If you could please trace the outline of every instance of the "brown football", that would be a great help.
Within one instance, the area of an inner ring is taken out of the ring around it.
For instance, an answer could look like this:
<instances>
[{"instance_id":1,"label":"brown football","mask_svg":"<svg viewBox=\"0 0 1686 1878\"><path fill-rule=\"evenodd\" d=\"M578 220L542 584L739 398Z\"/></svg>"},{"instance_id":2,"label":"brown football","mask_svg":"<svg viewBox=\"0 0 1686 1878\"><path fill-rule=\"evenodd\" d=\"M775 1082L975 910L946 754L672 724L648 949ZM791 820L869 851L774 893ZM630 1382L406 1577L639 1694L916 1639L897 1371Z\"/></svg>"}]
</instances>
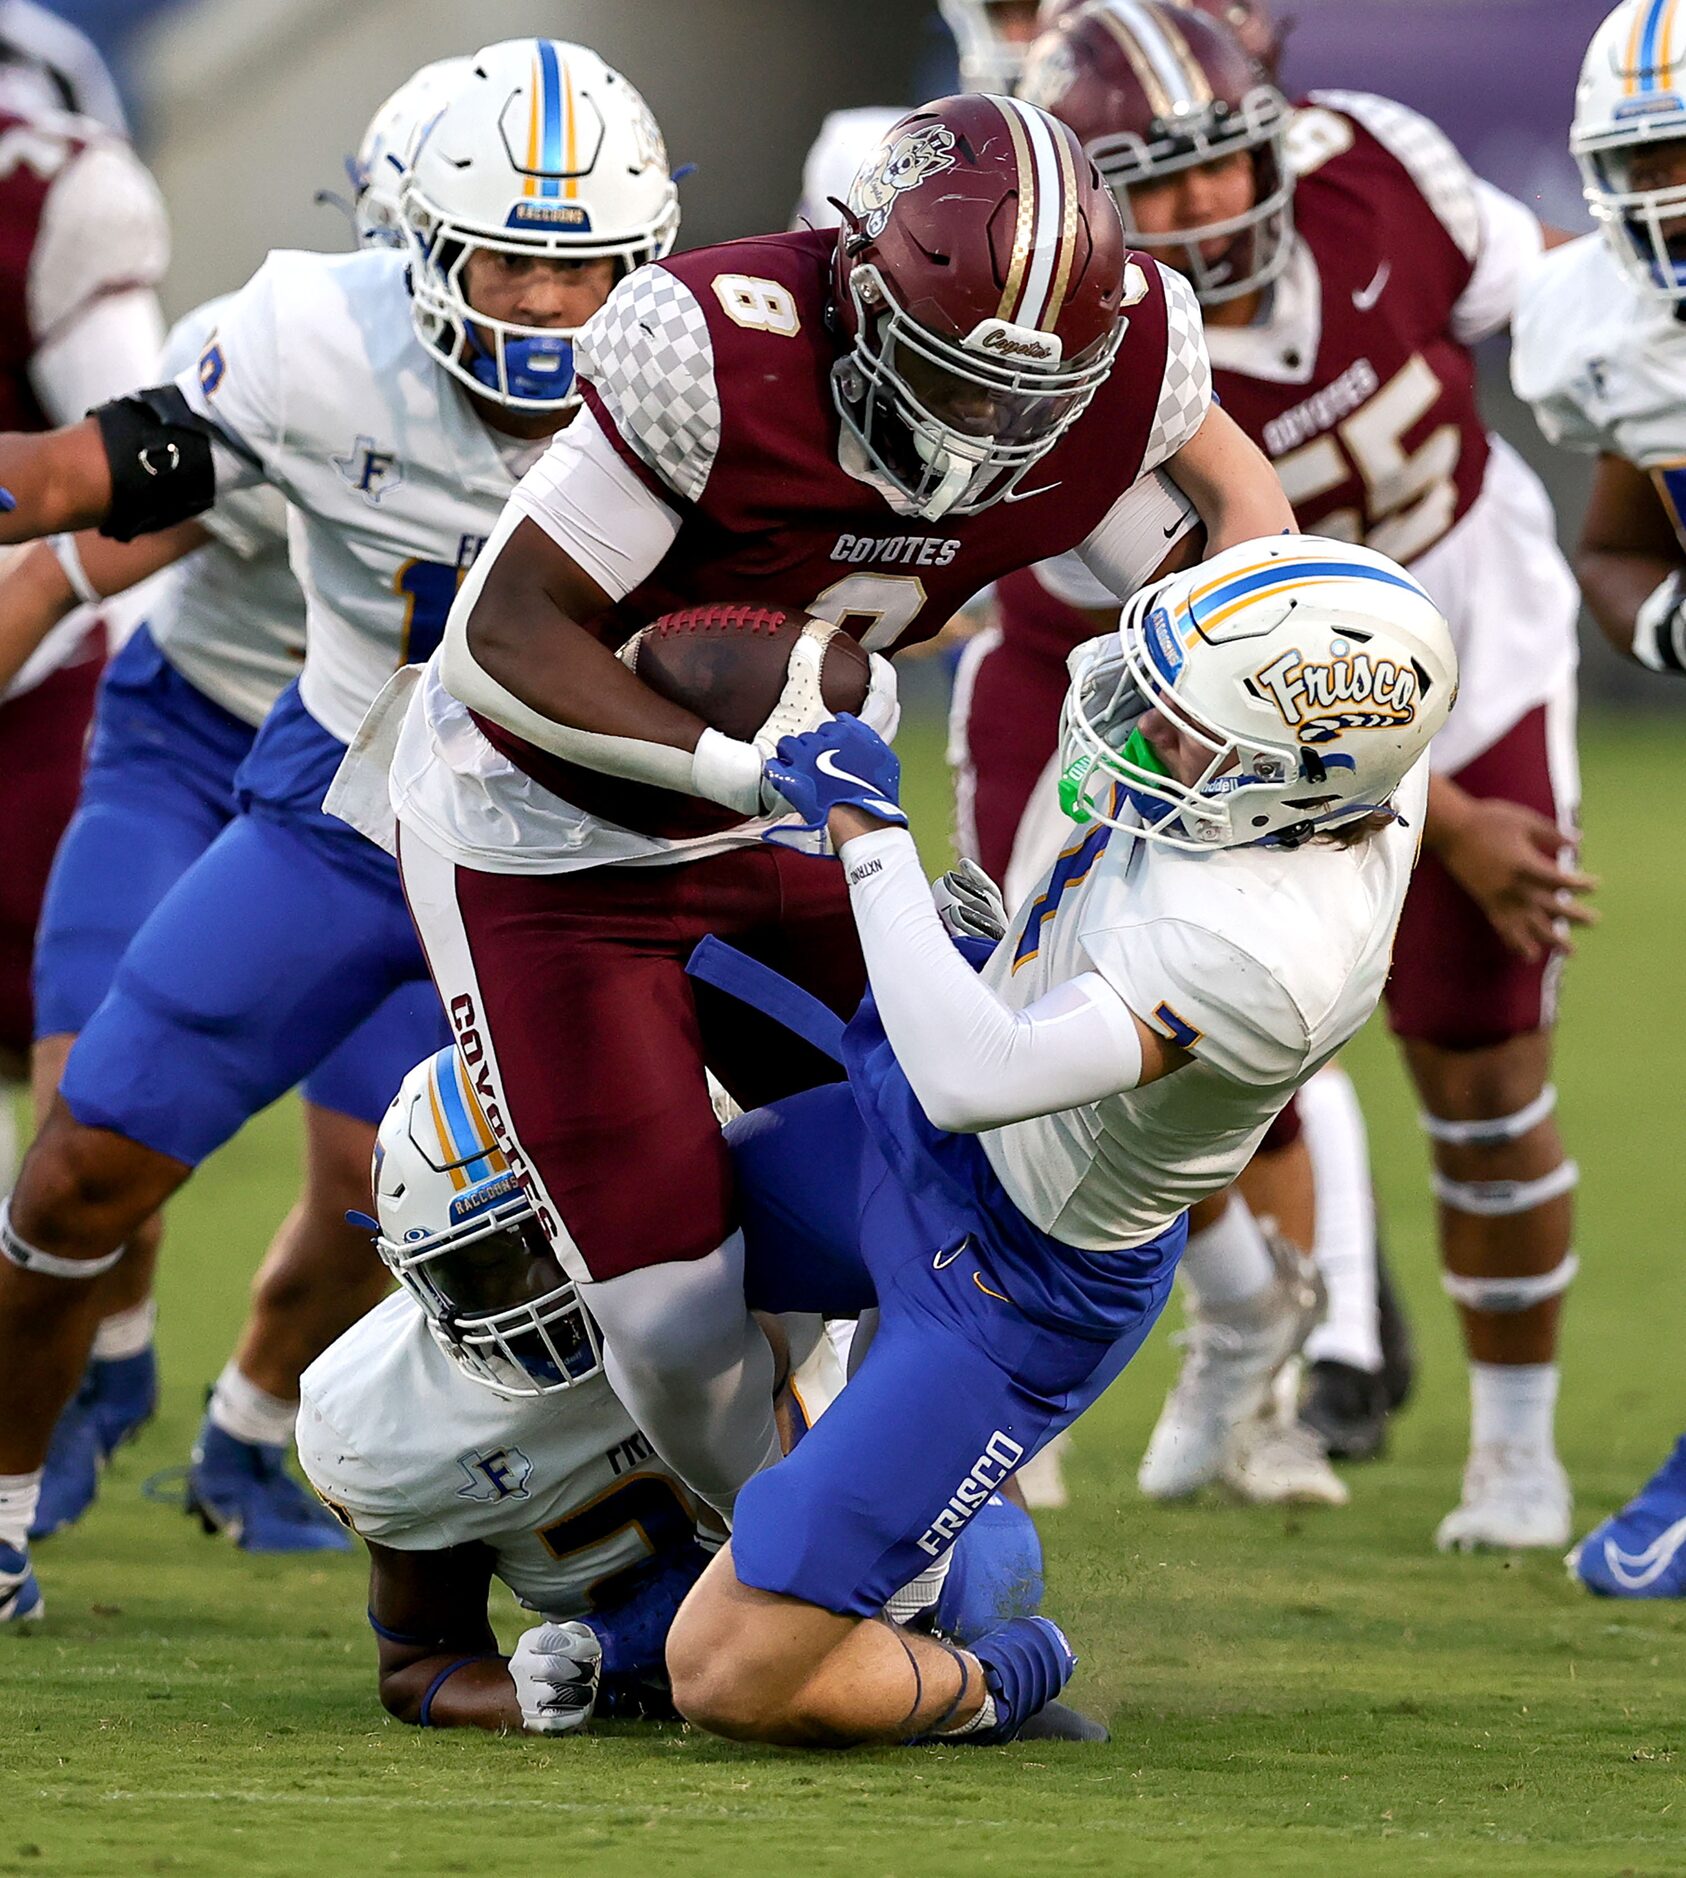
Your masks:
<instances>
[{"instance_id":1,"label":"brown football","mask_svg":"<svg viewBox=\"0 0 1686 1878\"><path fill-rule=\"evenodd\" d=\"M620 656L643 681L663 697L691 711L721 733L743 741L753 737L775 707L784 687L790 654L806 622L802 614L744 604L715 603L690 607L665 615L639 631L620 649ZM827 708L835 713L858 712L866 701L870 679L869 658L856 641L839 631L827 643L821 666L821 693Z\"/></svg>"}]
</instances>

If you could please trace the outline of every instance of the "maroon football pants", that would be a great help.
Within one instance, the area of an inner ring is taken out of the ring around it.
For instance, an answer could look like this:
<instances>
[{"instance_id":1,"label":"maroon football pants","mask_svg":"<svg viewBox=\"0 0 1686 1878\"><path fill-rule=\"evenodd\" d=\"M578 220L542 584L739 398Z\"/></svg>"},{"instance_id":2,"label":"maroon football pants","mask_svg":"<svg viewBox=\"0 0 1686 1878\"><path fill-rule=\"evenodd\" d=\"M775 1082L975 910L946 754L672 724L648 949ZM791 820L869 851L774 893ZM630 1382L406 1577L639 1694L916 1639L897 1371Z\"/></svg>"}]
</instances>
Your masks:
<instances>
[{"instance_id":1,"label":"maroon football pants","mask_svg":"<svg viewBox=\"0 0 1686 1878\"><path fill-rule=\"evenodd\" d=\"M865 973L839 865L760 843L689 863L652 867L606 866L546 875L499 875L458 867L405 829L399 854L406 894L434 979L494 1131L528 1187L559 1256L574 1278L602 1280L653 1265L707 1256L736 1224L730 1169L706 1083L704 1063L742 1106L753 1107L842 1075L837 1065L769 1019L684 974L696 942L711 933L769 965L847 1018L865 990Z\"/></svg>"}]
</instances>

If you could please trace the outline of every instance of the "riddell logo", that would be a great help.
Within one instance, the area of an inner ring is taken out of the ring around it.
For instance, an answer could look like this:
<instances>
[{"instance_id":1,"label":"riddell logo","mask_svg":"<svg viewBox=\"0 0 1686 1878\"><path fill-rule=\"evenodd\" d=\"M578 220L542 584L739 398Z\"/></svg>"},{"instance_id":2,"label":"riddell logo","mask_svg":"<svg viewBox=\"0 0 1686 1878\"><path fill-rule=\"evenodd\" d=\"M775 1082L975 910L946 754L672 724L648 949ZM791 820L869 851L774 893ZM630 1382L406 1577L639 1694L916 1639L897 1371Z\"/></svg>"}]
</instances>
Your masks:
<instances>
[{"instance_id":1,"label":"riddell logo","mask_svg":"<svg viewBox=\"0 0 1686 1878\"><path fill-rule=\"evenodd\" d=\"M916 1543L928 1556L937 1557L956 1539L964 1526L991 1497L1023 1458L1025 1451L1021 1445L1000 1430L993 1432L981 1456L960 1482L945 1507Z\"/></svg>"},{"instance_id":2,"label":"riddell logo","mask_svg":"<svg viewBox=\"0 0 1686 1878\"><path fill-rule=\"evenodd\" d=\"M448 1009L457 1044L488 1126L509 1163L512 1176L533 1206L541 1228L553 1243L562 1235L539 1184L521 1152L502 1113L501 1099L491 1072L473 1000L465 994L453 998Z\"/></svg>"}]
</instances>

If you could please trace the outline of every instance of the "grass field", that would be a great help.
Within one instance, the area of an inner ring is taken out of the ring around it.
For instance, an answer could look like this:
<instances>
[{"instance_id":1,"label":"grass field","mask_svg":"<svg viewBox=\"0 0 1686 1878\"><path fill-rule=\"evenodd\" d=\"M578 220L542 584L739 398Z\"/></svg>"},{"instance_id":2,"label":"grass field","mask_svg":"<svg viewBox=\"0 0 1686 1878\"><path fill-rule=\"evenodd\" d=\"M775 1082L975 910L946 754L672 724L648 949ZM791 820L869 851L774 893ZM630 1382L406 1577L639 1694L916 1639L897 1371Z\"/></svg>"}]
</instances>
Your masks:
<instances>
[{"instance_id":1,"label":"grass field","mask_svg":"<svg viewBox=\"0 0 1686 1878\"><path fill-rule=\"evenodd\" d=\"M1354 1049L1395 1249L1423 1343L1423 1381L1385 1464L1354 1472L1351 1509L1300 1515L1206 1504L1168 1511L1140 1501L1132 1473L1172 1363L1162 1335L1076 1433L1073 1507L1045 1517L1050 1602L1083 1653L1077 1695L1112 1723L1110 1748L887 1752L827 1760L736 1749L680 1730L608 1732L565 1744L405 1730L378 1711L358 1561L298 1562L237 1556L139 1494L142 1477L180 1458L241 1313L244 1278L292 1195L297 1140L288 1104L264 1117L210 1164L174 1208L163 1300L164 1414L110 1472L101 1504L83 1527L39 1549L50 1620L36 1635L0 1636L0 1875L239 1874L239 1878L476 1872L830 1874L1207 1872L1658 1873L1686 1871L1686 1606L1595 1602L1571 1588L1556 1557L1441 1559L1430 1548L1433 1525L1455 1500L1466 1396L1449 1313L1434 1279L1420 1137L1385 1035L1373 1030ZM1584 1526L1627 1497L1685 1420L1681 1116L1686 1113L1686 1014L1680 994L1686 907L1686 811L1678 723L1590 726L1586 739L1588 862L1605 877L1603 921L1569 974L1560 1082L1565 1133L1582 1164L1581 1279L1569 1302L1562 1436ZM939 839L943 815L935 731L914 738L917 812Z\"/></svg>"}]
</instances>

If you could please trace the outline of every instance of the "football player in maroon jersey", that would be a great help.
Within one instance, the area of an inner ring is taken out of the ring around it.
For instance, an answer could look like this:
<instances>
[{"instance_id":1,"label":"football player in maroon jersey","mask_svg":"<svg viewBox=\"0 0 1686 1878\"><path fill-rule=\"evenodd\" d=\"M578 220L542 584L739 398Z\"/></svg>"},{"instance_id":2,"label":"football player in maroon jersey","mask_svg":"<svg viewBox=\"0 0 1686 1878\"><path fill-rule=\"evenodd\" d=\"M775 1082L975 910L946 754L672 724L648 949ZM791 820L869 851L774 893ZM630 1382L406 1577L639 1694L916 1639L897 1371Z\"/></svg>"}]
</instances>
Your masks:
<instances>
[{"instance_id":1,"label":"football player in maroon jersey","mask_svg":"<svg viewBox=\"0 0 1686 1878\"><path fill-rule=\"evenodd\" d=\"M826 1073L687 983L683 963L697 937L714 931L771 961L840 1010L859 995L862 970L837 870L758 840L769 812L757 744L733 742L649 691L609 650L650 618L698 599L773 603L843 627L877 653L931 636L963 601L1015 566L1076 549L1117 594L1152 576L1196 509L1216 547L1290 526L1288 507L1260 454L1209 401L1193 296L1176 275L1127 254L1113 204L1069 133L1035 109L974 95L913 112L863 166L840 234L798 231L686 254L631 276L579 342L586 411L522 487L460 596L440 657L426 673L399 730L391 780L407 891L445 1002L554 1240L601 1324L616 1387L669 1462L722 1510L772 1450L766 1350L743 1308L729 1177L703 1078L703 1058L746 1106ZM763 744L804 714L787 708L769 720Z\"/></svg>"},{"instance_id":2,"label":"football player in maroon jersey","mask_svg":"<svg viewBox=\"0 0 1686 1878\"><path fill-rule=\"evenodd\" d=\"M1153 0L1094 0L1036 46L1024 90L1076 129L1116 192L1131 238L1192 280L1204 308L1219 397L1276 463L1303 527L1364 541L1408 563L1451 618L1464 671L1461 703L1439 741L1422 865L1408 900L1387 1000L1431 1135L1446 1287L1460 1307L1472 1369L1473 1431L1463 1502L1439 1528L1442 1546L1563 1544L1570 1494L1552 1443L1557 1312L1573 1271L1570 1194L1576 1178L1552 1117L1551 1026L1568 925L1591 918L1579 899L1593 884L1572 865L1576 788L1572 731L1575 597L1540 484L1480 420L1470 345L1507 324L1524 271L1551 236L1523 206L1473 177L1444 136L1410 110L1364 94L1315 94L1294 113L1223 26Z\"/></svg>"}]
</instances>

